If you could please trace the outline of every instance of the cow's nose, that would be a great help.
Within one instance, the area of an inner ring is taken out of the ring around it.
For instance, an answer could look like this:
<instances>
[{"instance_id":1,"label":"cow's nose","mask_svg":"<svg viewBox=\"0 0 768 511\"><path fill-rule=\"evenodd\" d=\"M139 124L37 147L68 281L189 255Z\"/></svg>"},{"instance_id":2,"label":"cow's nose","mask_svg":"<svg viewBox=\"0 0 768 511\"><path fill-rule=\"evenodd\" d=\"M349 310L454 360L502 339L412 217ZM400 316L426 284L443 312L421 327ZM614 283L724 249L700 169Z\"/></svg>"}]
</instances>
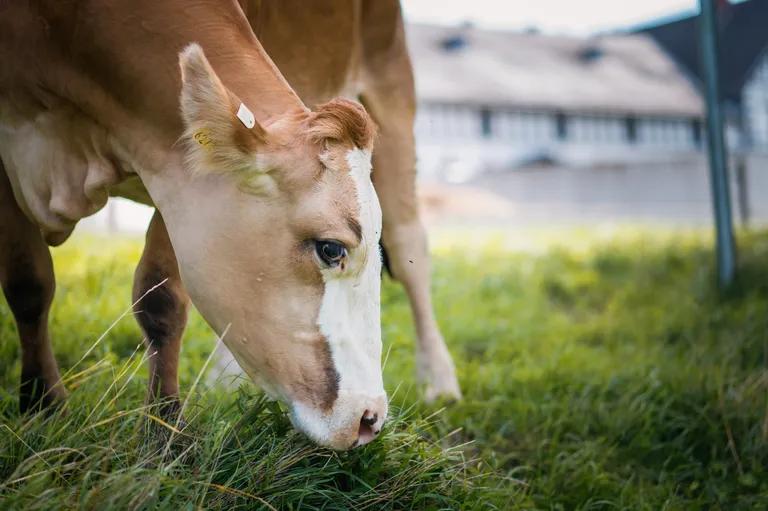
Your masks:
<instances>
[{"instance_id":1,"label":"cow's nose","mask_svg":"<svg viewBox=\"0 0 768 511\"><path fill-rule=\"evenodd\" d=\"M372 412L372 416L370 411L366 410L366 412L363 416L361 420L361 424L371 427L377 422L378 418L378 414Z\"/></svg>"},{"instance_id":2,"label":"cow's nose","mask_svg":"<svg viewBox=\"0 0 768 511\"><path fill-rule=\"evenodd\" d=\"M380 416L378 412L374 410L366 409L361 418L358 433L358 439L356 443L357 446L365 445L373 440L380 432L383 420L379 420Z\"/></svg>"}]
</instances>

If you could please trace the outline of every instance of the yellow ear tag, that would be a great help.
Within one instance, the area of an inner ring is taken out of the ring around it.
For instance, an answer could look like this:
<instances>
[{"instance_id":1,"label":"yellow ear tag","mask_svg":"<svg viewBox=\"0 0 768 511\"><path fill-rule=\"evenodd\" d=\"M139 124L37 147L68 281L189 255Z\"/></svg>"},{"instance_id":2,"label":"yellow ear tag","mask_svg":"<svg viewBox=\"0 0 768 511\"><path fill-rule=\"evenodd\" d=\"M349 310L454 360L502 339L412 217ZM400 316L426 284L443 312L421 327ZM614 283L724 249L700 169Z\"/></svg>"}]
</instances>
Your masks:
<instances>
[{"instance_id":1,"label":"yellow ear tag","mask_svg":"<svg viewBox=\"0 0 768 511\"><path fill-rule=\"evenodd\" d=\"M207 150L211 150L213 147L213 142L210 137L207 129L201 129L193 134L194 140L200 145Z\"/></svg>"}]
</instances>

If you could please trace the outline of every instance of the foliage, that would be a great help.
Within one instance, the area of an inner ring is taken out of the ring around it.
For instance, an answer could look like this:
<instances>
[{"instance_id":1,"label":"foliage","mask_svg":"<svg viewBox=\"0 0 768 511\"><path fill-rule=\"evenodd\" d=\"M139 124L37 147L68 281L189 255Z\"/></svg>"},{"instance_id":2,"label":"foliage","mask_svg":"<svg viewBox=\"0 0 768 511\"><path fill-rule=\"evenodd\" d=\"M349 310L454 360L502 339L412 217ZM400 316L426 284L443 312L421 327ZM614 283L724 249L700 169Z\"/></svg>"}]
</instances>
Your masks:
<instances>
[{"instance_id":1,"label":"foliage","mask_svg":"<svg viewBox=\"0 0 768 511\"><path fill-rule=\"evenodd\" d=\"M341 454L314 447L292 430L281 408L246 385L232 391L200 377L216 340L199 316L193 313L182 353L182 387L188 395L184 430L160 423L153 407L143 406L146 377L139 331L129 313L110 327L129 306L131 275L142 245L135 240L109 241L80 238L54 251L59 285L50 323L55 350L72 396L66 406L53 414L17 415L18 343L9 309L0 304L0 504L3 509L117 508L410 509L764 509L768 497L768 232L740 235L740 282L724 294L715 290L709 238L698 233L643 231L594 241L602 235L587 231L542 244L536 251L509 250L507 237L454 232L437 244L435 262L435 303L445 336L455 356L465 400L448 406L422 404L414 380L414 335L404 291L391 281L384 286L385 383L393 399L393 416L379 441L356 451Z\"/></svg>"}]
</instances>

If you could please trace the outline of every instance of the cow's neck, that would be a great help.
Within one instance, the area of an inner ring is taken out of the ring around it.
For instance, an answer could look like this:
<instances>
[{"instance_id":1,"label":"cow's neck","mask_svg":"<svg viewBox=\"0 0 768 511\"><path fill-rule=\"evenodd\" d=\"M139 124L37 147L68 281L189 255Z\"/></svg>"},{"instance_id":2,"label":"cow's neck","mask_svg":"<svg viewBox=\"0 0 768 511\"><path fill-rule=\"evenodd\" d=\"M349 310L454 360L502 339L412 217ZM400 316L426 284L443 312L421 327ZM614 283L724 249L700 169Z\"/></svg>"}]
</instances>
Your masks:
<instances>
[{"instance_id":1,"label":"cow's neck","mask_svg":"<svg viewBox=\"0 0 768 511\"><path fill-rule=\"evenodd\" d=\"M86 17L74 3L39 10L26 3L10 3L8 16L0 19L0 29L9 36L0 45L4 73L0 73L0 154L4 161L18 201L25 213L55 242L63 241L80 218L92 214L102 206L108 193L143 199L147 196L141 186L124 194L122 185L138 182L127 178L137 173L152 200L163 212L189 206L212 185L195 180L183 165L182 144L177 143L183 129L179 113L180 82L178 52L191 42L199 42L224 84L248 106L259 122L304 106L262 48L236 4L210 0L186 3L146 1L113 3L109 9L95 9Z\"/></svg>"},{"instance_id":2,"label":"cow's neck","mask_svg":"<svg viewBox=\"0 0 768 511\"><path fill-rule=\"evenodd\" d=\"M303 108L303 104L281 74L258 42L254 38L254 45L243 50L227 48L220 54L215 52L208 58L225 85L254 113L256 120L263 124L267 122L272 118L294 110Z\"/></svg>"}]
</instances>

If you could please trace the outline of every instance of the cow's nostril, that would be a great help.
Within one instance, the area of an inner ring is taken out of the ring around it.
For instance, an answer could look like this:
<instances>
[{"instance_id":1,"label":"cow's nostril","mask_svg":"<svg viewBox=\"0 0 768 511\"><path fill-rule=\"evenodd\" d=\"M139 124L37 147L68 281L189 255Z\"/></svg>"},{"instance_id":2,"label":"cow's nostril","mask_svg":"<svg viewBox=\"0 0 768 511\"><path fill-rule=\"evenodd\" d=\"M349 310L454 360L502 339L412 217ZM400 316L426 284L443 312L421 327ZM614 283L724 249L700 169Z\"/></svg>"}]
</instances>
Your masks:
<instances>
[{"instance_id":1,"label":"cow's nostril","mask_svg":"<svg viewBox=\"0 0 768 511\"><path fill-rule=\"evenodd\" d=\"M358 432L358 438L357 445L363 445L368 443L376 437L379 431L379 429L374 430L374 426L378 420L378 414L366 410L360 420L360 424Z\"/></svg>"},{"instance_id":2,"label":"cow's nostril","mask_svg":"<svg viewBox=\"0 0 768 511\"><path fill-rule=\"evenodd\" d=\"M378 418L378 414L374 413L372 415L370 411L366 411L361 420L361 424L368 426L372 426L377 422Z\"/></svg>"}]
</instances>

